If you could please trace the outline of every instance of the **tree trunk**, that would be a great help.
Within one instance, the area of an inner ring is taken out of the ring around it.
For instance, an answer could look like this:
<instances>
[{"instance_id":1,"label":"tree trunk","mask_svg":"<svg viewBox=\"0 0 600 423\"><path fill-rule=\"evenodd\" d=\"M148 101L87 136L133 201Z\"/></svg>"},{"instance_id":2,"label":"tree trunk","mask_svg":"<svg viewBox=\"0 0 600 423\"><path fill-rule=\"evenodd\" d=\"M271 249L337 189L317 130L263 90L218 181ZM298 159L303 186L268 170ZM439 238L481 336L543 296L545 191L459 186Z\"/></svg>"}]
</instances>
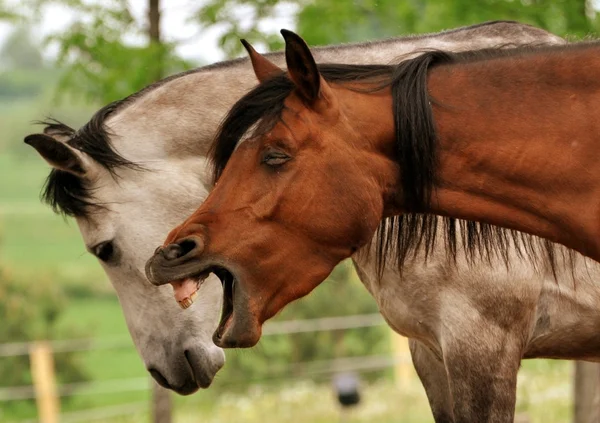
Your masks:
<instances>
[{"instance_id":1,"label":"tree trunk","mask_svg":"<svg viewBox=\"0 0 600 423\"><path fill-rule=\"evenodd\" d=\"M172 404L170 391L160 386L152 379L153 390L152 399L152 423L172 423Z\"/></svg>"},{"instance_id":2,"label":"tree trunk","mask_svg":"<svg viewBox=\"0 0 600 423\"><path fill-rule=\"evenodd\" d=\"M149 0L148 7L148 37L150 46L154 48L154 52L156 56L156 60L153 65L149 70L152 74L152 80L157 81L164 77L164 66L165 54L162 44L160 29L160 0Z\"/></svg>"},{"instance_id":3,"label":"tree trunk","mask_svg":"<svg viewBox=\"0 0 600 423\"><path fill-rule=\"evenodd\" d=\"M148 31L149 39L151 43L161 43L160 34L160 11L159 4L160 0L149 0L149 5L148 14L149 24Z\"/></svg>"},{"instance_id":4,"label":"tree trunk","mask_svg":"<svg viewBox=\"0 0 600 423\"><path fill-rule=\"evenodd\" d=\"M596 363L577 361L575 365L575 374L574 387L575 391L574 404L574 423L600 423L600 364Z\"/></svg>"}]
</instances>

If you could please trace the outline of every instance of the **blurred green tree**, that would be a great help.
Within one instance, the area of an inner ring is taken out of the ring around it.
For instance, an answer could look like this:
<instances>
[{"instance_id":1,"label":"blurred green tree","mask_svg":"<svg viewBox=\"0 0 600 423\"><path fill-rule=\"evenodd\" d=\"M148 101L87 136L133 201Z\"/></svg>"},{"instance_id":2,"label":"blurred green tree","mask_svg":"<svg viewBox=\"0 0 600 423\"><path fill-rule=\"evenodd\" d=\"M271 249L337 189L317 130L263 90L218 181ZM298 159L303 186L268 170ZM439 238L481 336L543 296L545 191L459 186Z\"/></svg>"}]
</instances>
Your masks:
<instances>
[{"instance_id":1,"label":"blurred green tree","mask_svg":"<svg viewBox=\"0 0 600 423\"><path fill-rule=\"evenodd\" d=\"M0 61L2 69L0 73L0 100L5 99L10 100L14 99L33 98L38 96L43 92L45 83L48 79L40 76L41 73L45 73L43 60L40 48L32 39L30 28L22 24L15 29L8 37L0 49Z\"/></svg>"},{"instance_id":2,"label":"blurred green tree","mask_svg":"<svg viewBox=\"0 0 600 423\"><path fill-rule=\"evenodd\" d=\"M598 27L597 14L589 0L408 0L400 2L393 0L210 0L196 13L196 18L205 27L218 26L225 29L220 39L221 48L231 57L241 54L243 50L238 40L243 37L254 43L267 45L270 50L283 47L278 31L268 32L261 29L266 21L283 10L295 13L297 30L310 45L320 45L359 41L417 33L432 32L492 20L515 20L540 27L562 36L581 38L595 32Z\"/></svg>"},{"instance_id":3,"label":"blurred green tree","mask_svg":"<svg viewBox=\"0 0 600 423\"><path fill-rule=\"evenodd\" d=\"M48 4L60 4L69 8L78 18L70 27L47 38L48 43L57 43L59 47L57 65L65 70L59 85L59 93L69 93L83 96L90 101L103 104L122 98L172 73L188 69L192 66L174 53L175 44L162 40L160 29L160 0L148 0L148 13L146 19L136 20L130 11L127 0L113 0L102 2L91 2L83 0L35 0L38 13ZM125 36L145 37L148 41L143 45L135 45L126 41Z\"/></svg>"},{"instance_id":4,"label":"blurred green tree","mask_svg":"<svg viewBox=\"0 0 600 423\"><path fill-rule=\"evenodd\" d=\"M275 17L297 12L299 8L309 4L308 0L209 0L193 14L193 18L197 20L202 27L208 28L217 26L222 30L222 34L219 38L219 47L230 57L237 56L244 51L239 41L242 37L254 44L264 44L271 51L280 49L284 46L279 33L265 31L260 27L264 21Z\"/></svg>"},{"instance_id":5,"label":"blurred green tree","mask_svg":"<svg viewBox=\"0 0 600 423\"><path fill-rule=\"evenodd\" d=\"M506 19L517 20L544 28L559 35L580 38L596 31L598 23L596 13L589 0L488 0L477 2L470 0L408 0L401 2L394 0L211 0L189 10L189 17L203 28L218 27L222 33L218 43L229 58L240 55L243 50L238 38L245 38L269 51L282 48L282 39L276 30L267 30L266 23L279 16L291 16L296 22L296 30L312 45L319 45L366 40L414 33L431 32L491 20ZM130 12L128 0L112 0L104 2L91 2L83 0L33 0L38 10L49 4L62 4L81 17L66 30L51 36L48 41L59 44L58 65L66 69L59 88L63 91L80 94L91 100L106 103L126 96L167 75L192 66L175 54L176 43L164 41L160 31L160 0L147 0L147 18L137 21ZM148 40L144 46L133 45L125 41L125 35L143 36Z\"/></svg>"},{"instance_id":6,"label":"blurred green tree","mask_svg":"<svg viewBox=\"0 0 600 423\"><path fill-rule=\"evenodd\" d=\"M10 5L7 5L5 0L0 0L0 21L9 22L13 23L18 21L25 22L25 15L16 9L14 4Z\"/></svg>"},{"instance_id":7,"label":"blurred green tree","mask_svg":"<svg viewBox=\"0 0 600 423\"><path fill-rule=\"evenodd\" d=\"M12 32L4 43L0 51L0 60L3 67L12 69L31 70L38 70L43 67L43 60L41 52L38 46L32 41L30 30L27 26L22 25L18 27Z\"/></svg>"}]
</instances>

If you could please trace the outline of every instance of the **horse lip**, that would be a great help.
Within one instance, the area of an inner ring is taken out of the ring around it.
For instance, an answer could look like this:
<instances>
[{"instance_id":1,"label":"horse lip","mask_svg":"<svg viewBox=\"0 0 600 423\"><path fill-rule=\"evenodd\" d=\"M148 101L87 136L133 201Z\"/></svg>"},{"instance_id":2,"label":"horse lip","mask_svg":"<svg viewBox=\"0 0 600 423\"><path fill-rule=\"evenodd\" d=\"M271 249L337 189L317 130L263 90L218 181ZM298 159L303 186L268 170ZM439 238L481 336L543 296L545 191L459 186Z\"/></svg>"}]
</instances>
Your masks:
<instances>
[{"instance_id":1,"label":"horse lip","mask_svg":"<svg viewBox=\"0 0 600 423\"><path fill-rule=\"evenodd\" d=\"M247 348L252 347L257 344L261 336L262 326L258 320L251 312L251 308L242 284L239 283L239 279L230 271L233 281L221 281L224 285L223 311L219 325L213 336L213 341L218 347L225 348ZM225 286L227 283L231 283L232 287Z\"/></svg>"},{"instance_id":2,"label":"horse lip","mask_svg":"<svg viewBox=\"0 0 600 423\"><path fill-rule=\"evenodd\" d=\"M239 316L234 312L229 319L231 321L222 330L220 326L217 331L223 330L219 334L215 333L213 337L213 341L219 348L250 348L255 346L260 339L262 329L258 321L250 322L241 322Z\"/></svg>"},{"instance_id":3,"label":"horse lip","mask_svg":"<svg viewBox=\"0 0 600 423\"><path fill-rule=\"evenodd\" d=\"M207 366L201 364L202 359L201 355L205 355L209 353L205 351L197 352L199 351L191 351L187 350L184 354L192 372L194 380L198 388L205 389L211 385L216 375L223 365L224 361L219 362L215 365Z\"/></svg>"},{"instance_id":4,"label":"horse lip","mask_svg":"<svg viewBox=\"0 0 600 423\"><path fill-rule=\"evenodd\" d=\"M161 256L154 255L146 264L145 271L147 279L154 285L158 286L196 276L209 272L213 265L213 264L204 260L189 260L176 266L166 265L164 264L165 260L156 257L160 257Z\"/></svg>"},{"instance_id":5,"label":"horse lip","mask_svg":"<svg viewBox=\"0 0 600 423\"><path fill-rule=\"evenodd\" d=\"M228 271L228 273L219 275L218 276L222 284L223 292L222 311L218 326L215 332L215 339L220 340L232 321L235 310L235 303L236 283L239 284L235 275Z\"/></svg>"}]
</instances>

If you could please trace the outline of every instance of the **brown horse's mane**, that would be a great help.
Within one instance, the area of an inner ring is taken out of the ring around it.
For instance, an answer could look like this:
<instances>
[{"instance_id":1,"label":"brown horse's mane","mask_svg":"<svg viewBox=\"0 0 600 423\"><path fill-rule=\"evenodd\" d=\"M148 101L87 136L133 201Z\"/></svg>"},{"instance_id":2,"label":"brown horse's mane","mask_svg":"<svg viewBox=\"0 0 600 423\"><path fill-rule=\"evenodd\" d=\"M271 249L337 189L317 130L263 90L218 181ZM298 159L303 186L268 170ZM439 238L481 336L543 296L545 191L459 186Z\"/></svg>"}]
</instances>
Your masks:
<instances>
[{"instance_id":1,"label":"brown horse's mane","mask_svg":"<svg viewBox=\"0 0 600 423\"><path fill-rule=\"evenodd\" d=\"M456 53L432 49L425 50L415 58L403 61L396 65L365 65L323 64L318 66L321 74L328 82L336 84L365 82L365 91L375 91L388 87L392 88L393 112L396 129L396 152L401 174L403 202L409 213L389 218L383 221L376 233L376 250L379 274L383 272L387 259L395 258L400 269L407 258L424 249L426 257L432 252L438 239L442 236L449 256L455 260L459 249L463 250L471 261L482 258L488 260L499 257L509 266L509 254L513 246L519 256L531 259L534 264L547 263L555 275L556 254L566 255L572 264L574 253L546 240L491 225L419 213L427 209L432 197L437 165L437 136L430 102L436 102L427 93L427 74L431 68L445 64L457 64L541 54L560 54L568 51L600 46L599 42L583 42L575 44L557 46L539 45L521 46L507 49L506 46ZM237 145L244 137L261 135L280 120L285 100L294 91L294 85L285 72L259 84L236 103L222 122L210 152L214 183L218 180ZM358 90L354 84L352 89Z\"/></svg>"}]
</instances>

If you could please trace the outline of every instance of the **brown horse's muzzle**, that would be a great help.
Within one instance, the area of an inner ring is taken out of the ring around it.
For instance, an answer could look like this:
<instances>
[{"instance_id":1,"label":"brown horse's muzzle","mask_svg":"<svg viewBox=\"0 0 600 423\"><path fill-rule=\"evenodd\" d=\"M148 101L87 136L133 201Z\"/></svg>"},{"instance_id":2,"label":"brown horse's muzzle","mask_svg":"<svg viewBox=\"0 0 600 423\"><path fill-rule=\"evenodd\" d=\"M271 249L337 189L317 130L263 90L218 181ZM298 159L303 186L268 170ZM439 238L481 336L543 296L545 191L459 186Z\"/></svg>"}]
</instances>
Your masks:
<instances>
[{"instance_id":1,"label":"brown horse's muzzle","mask_svg":"<svg viewBox=\"0 0 600 423\"><path fill-rule=\"evenodd\" d=\"M204 242L199 236L190 236L179 241L179 242L170 244L157 248L154 254L148 261L145 268L147 278L153 284L158 286L195 276L202 271L202 262L201 258L204 250Z\"/></svg>"},{"instance_id":2,"label":"brown horse's muzzle","mask_svg":"<svg viewBox=\"0 0 600 423\"><path fill-rule=\"evenodd\" d=\"M158 286L170 283L173 287L175 292L175 298L184 310L192 305L196 294L201 284L210 273L214 273L220 279L223 286L223 307L220 323L212 339L218 347L250 347L256 344L260 338L262 322L258 322L251 310L252 306L242 284L238 283L239 272L234 270L235 266L217 255L209 252L203 239L199 236L193 235L158 248L146 264L146 276L152 284Z\"/></svg>"}]
</instances>

